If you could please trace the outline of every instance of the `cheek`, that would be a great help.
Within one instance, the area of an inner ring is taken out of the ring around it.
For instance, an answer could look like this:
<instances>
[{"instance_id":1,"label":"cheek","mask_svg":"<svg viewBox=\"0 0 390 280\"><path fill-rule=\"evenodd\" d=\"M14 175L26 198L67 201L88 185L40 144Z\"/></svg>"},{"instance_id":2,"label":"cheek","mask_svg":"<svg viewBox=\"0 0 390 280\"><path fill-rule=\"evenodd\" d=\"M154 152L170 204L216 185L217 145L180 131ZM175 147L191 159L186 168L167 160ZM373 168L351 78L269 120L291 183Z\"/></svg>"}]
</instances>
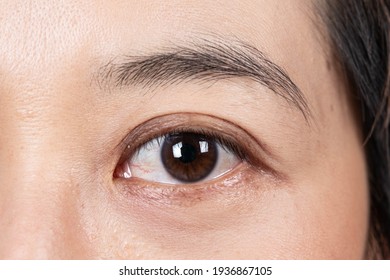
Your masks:
<instances>
[{"instance_id":1,"label":"cheek","mask_svg":"<svg viewBox=\"0 0 390 280\"><path fill-rule=\"evenodd\" d=\"M334 156L327 162L311 170L315 176L308 176L300 181L300 185L290 199L295 202L291 214L296 218L290 229L295 236L296 249L290 257L320 259L360 259L364 257L367 237L369 216L369 196L366 170L361 149L354 152L344 154L343 158Z\"/></svg>"},{"instance_id":2,"label":"cheek","mask_svg":"<svg viewBox=\"0 0 390 280\"><path fill-rule=\"evenodd\" d=\"M366 197L362 192L358 194L345 191L338 192L336 191L332 193L323 193L323 195L314 197L306 196L299 200L304 201L297 208L297 222L294 229L298 234L297 239L300 243L300 249L297 253L298 258L355 259L359 259L363 258L366 244L366 236L368 228L368 204ZM342 188L352 187L341 183L336 186ZM317 187L312 185L311 187Z\"/></svg>"},{"instance_id":3,"label":"cheek","mask_svg":"<svg viewBox=\"0 0 390 280\"><path fill-rule=\"evenodd\" d=\"M368 213L367 188L363 180L339 180L323 181L321 186L315 180L311 180L311 184L293 187L283 186L279 189L266 192L258 201L258 206L253 202L251 211L241 216L235 223L235 227L216 237L210 237L213 241L210 248L216 258L273 259L363 259L366 245L366 235L368 228Z\"/></svg>"}]
</instances>

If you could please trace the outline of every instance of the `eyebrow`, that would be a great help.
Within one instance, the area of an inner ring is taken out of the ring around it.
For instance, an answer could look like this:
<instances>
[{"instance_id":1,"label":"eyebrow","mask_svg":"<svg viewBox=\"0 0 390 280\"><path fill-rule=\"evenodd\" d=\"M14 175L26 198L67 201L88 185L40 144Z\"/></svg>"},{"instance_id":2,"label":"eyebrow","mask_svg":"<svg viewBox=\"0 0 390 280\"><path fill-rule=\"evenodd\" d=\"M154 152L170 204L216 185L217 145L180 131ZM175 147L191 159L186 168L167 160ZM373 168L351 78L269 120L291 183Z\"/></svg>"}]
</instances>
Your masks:
<instances>
[{"instance_id":1,"label":"eyebrow","mask_svg":"<svg viewBox=\"0 0 390 280\"><path fill-rule=\"evenodd\" d=\"M121 88L133 85L141 85L147 88L176 84L182 82L205 81L215 81L232 78L249 78L268 88L300 110L307 122L310 113L310 109L304 95L298 87L291 79L283 68L274 63L262 52L253 46L240 41L236 42L231 41L227 42L219 40L204 40L199 43L188 46L177 46L155 53L143 56L123 56L119 62L113 60L101 67L96 78L100 87L107 85Z\"/></svg>"}]
</instances>

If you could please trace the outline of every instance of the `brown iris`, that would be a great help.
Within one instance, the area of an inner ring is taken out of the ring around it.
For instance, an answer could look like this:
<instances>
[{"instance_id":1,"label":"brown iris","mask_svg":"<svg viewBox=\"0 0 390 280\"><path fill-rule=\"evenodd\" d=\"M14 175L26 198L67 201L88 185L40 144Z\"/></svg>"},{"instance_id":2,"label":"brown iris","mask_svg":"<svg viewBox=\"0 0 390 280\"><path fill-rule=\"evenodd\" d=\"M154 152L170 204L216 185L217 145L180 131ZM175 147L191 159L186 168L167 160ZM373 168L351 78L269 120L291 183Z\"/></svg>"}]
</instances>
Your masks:
<instances>
[{"instance_id":1,"label":"brown iris","mask_svg":"<svg viewBox=\"0 0 390 280\"><path fill-rule=\"evenodd\" d=\"M177 133L179 134L167 135L162 145L161 154L162 163L167 172L176 179L185 182L196 182L208 176L214 168L218 157L216 143L203 135L194 133Z\"/></svg>"}]
</instances>

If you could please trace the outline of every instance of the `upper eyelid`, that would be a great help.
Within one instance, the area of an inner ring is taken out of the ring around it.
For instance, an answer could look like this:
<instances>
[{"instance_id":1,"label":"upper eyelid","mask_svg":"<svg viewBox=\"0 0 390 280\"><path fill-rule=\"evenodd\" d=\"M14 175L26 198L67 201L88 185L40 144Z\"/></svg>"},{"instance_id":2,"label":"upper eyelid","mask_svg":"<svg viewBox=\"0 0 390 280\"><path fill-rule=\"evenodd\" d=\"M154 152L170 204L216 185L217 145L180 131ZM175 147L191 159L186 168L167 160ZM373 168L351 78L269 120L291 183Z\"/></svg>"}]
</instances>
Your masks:
<instances>
[{"instance_id":1,"label":"upper eyelid","mask_svg":"<svg viewBox=\"0 0 390 280\"><path fill-rule=\"evenodd\" d=\"M199 128L199 124L194 124L194 120L200 118L206 118L217 119L225 124L232 126L238 126L226 120L220 119L214 116L196 113L174 113L171 114L156 116L138 125L129 131L126 135L115 148L116 149L126 148L126 147L132 145L129 143L135 143L133 146L141 145L147 141L170 132L178 127L182 127L182 123L186 123L198 126ZM276 155L269 146L261 142L253 137L251 137L262 149L265 153L272 157L276 157ZM218 125L220 127L214 126L215 130L224 130L227 126ZM166 129L162 128L164 122L171 122L170 126ZM145 141L146 140L138 141L146 134L150 134L149 138ZM243 130L246 134L251 135L246 130L239 126L239 130ZM147 129L148 133L144 131Z\"/></svg>"}]
</instances>

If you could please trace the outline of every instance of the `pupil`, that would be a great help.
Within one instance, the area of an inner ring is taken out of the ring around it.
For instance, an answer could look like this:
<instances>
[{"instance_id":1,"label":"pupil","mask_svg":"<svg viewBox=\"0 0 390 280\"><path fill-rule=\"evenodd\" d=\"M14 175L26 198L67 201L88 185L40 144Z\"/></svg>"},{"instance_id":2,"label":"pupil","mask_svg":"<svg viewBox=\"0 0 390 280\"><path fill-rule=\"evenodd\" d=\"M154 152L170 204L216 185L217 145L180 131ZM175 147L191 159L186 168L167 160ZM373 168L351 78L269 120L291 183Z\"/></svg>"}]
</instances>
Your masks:
<instances>
[{"instance_id":1,"label":"pupil","mask_svg":"<svg viewBox=\"0 0 390 280\"><path fill-rule=\"evenodd\" d=\"M183 143L182 147L181 148L181 157L178 159L182 162L186 164L192 162L196 159L196 154L197 152L195 147L189 144Z\"/></svg>"},{"instance_id":2,"label":"pupil","mask_svg":"<svg viewBox=\"0 0 390 280\"><path fill-rule=\"evenodd\" d=\"M185 182L194 182L202 180L210 174L214 168L218 158L216 142L211 139L203 135L194 133L180 133L166 136L161 148L161 160L165 169L171 176L180 181Z\"/></svg>"}]
</instances>

